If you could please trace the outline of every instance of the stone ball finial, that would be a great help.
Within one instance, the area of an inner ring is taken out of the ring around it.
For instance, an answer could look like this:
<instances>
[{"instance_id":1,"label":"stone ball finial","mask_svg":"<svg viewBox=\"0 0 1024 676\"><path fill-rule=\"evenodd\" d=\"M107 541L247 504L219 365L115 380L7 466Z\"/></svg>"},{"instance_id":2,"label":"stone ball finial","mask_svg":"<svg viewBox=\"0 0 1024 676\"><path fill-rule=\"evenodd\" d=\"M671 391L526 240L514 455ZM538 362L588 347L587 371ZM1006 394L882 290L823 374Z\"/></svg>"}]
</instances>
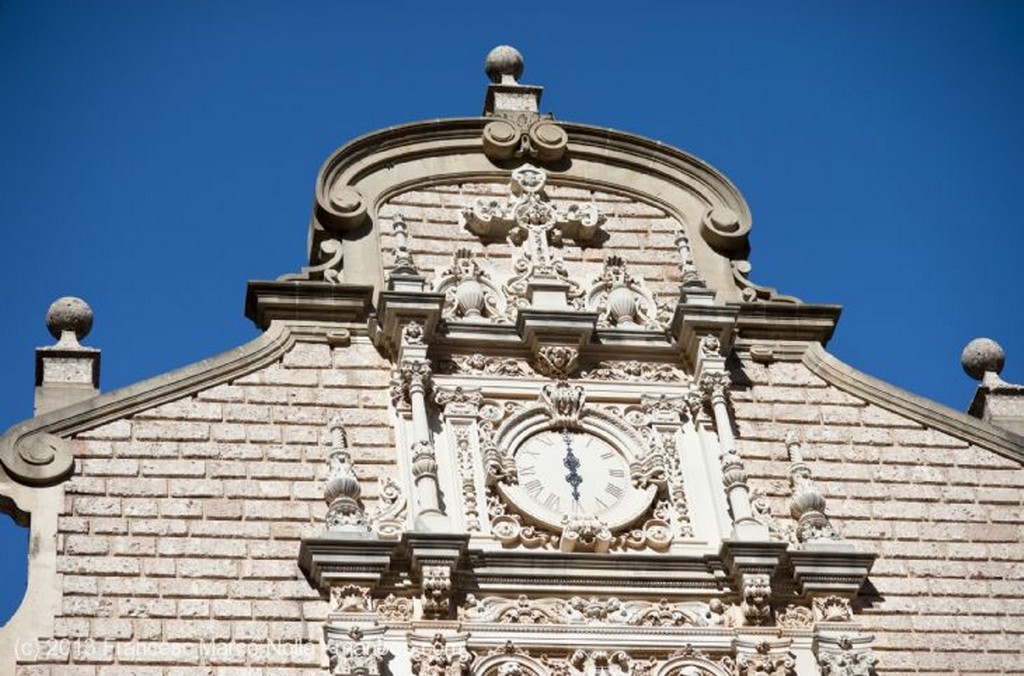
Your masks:
<instances>
[{"instance_id":1,"label":"stone ball finial","mask_svg":"<svg viewBox=\"0 0 1024 676\"><path fill-rule=\"evenodd\" d=\"M524 66L522 54L512 46L500 45L490 51L485 60L485 71L489 79L496 84L505 81L506 76L517 82L521 76Z\"/></svg>"},{"instance_id":2,"label":"stone ball finial","mask_svg":"<svg viewBox=\"0 0 1024 676\"><path fill-rule=\"evenodd\" d=\"M1003 349L998 343L991 339L982 337L970 341L965 347L961 355L961 363L964 370L971 378L981 381L988 372L999 374L1004 367L1005 359L1005 354Z\"/></svg>"},{"instance_id":3,"label":"stone ball finial","mask_svg":"<svg viewBox=\"0 0 1024 676\"><path fill-rule=\"evenodd\" d=\"M66 331L73 332L77 339L83 339L91 329L93 321L93 312L85 301L76 297L67 296L58 299L51 304L46 314L45 322L50 334L59 341Z\"/></svg>"}]
</instances>

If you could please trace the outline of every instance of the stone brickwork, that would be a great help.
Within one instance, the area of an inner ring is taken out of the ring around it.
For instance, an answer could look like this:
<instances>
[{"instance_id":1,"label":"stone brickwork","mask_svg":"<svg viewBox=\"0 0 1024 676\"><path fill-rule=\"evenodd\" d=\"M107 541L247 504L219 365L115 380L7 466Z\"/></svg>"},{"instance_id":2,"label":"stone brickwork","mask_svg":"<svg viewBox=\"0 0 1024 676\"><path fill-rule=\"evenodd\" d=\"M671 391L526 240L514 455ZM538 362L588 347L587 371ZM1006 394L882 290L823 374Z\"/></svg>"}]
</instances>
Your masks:
<instances>
[{"instance_id":1,"label":"stone brickwork","mask_svg":"<svg viewBox=\"0 0 1024 676\"><path fill-rule=\"evenodd\" d=\"M607 236L598 235L592 243L582 246L568 239L559 250L570 276L584 285L588 284L600 274L604 260L611 252L621 256L632 274L642 278L659 302L675 303L681 276L678 247L675 243L675 234L679 226L676 220L658 208L621 195L548 184L544 192L556 207L593 203L606 220L599 229ZM510 186L506 183L464 183L456 186L440 186L402 193L389 200L380 210L382 246L385 270L393 267L394 236L390 225L401 216L407 223L414 263L429 280L438 271L450 265L452 252L461 245L481 254L481 262L501 280L511 273L513 260L520 250L503 240L483 240L459 224L460 212L480 200L506 200Z\"/></svg>"},{"instance_id":2,"label":"stone brickwork","mask_svg":"<svg viewBox=\"0 0 1024 676\"><path fill-rule=\"evenodd\" d=\"M878 552L858 617L875 637L880 673L1020 673L1024 662L1024 598L1024 469L1017 463L901 417L830 386L800 364L778 363L769 366L743 365L750 386L733 392L740 447L753 487L766 495L777 521L789 522L786 435L792 432L805 441L804 450L819 488L828 499L828 512L839 532L865 550Z\"/></svg>"},{"instance_id":3,"label":"stone brickwork","mask_svg":"<svg viewBox=\"0 0 1024 676\"><path fill-rule=\"evenodd\" d=\"M67 484L65 507L59 521L58 566L64 591L53 639L39 642L37 659L21 661L18 674L210 674L244 674L266 666L272 674L323 673L322 625L328 614L327 602L304 579L295 562L300 538L322 533L325 508L322 495L328 419L339 414L347 427L355 467L372 506L379 475L394 474L395 442L387 411L388 366L366 342L335 350L323 344L299 343L278 363L247 376L77 435L73 443L80 470ZM1021 587L1024 576L1024 470L1014 462L908 420L829 385L798 363L776 363L769 366L747 363L742 369L748 383L732 391L739 446L754 490L764 495L776 522L788 525L789 467L784 440L792 432L805 442L804 451L835 526L845 537L879 556L857 608L857 618L875 638L880 673L1014 673L1024 660Z\"/></svg>"},{"instance_id":4,"label":"stone brickwork","mask_svg":"<svg viewBox=\"0 0 1024 676\"><path fill-rule=\"evenodd\" d=\"M394 474L394 439L387 415L388 366L366 342L335 350L325 344L299 343L277 363L255 373L77 435L72 444L80 469L67 484L65 506L58 525L58 571L62 576L63 597L52 640L40 642L34 659L22 660L19 674L212 674L250 674L263 667L276 674L320 673L322 628L328 605L303 577L295 562L300 539L321 533L326 509L323 497L328 419L338 414L348 429L353 457L369 505L375 502L378 476Z\"/></svg>"}]
</instances>

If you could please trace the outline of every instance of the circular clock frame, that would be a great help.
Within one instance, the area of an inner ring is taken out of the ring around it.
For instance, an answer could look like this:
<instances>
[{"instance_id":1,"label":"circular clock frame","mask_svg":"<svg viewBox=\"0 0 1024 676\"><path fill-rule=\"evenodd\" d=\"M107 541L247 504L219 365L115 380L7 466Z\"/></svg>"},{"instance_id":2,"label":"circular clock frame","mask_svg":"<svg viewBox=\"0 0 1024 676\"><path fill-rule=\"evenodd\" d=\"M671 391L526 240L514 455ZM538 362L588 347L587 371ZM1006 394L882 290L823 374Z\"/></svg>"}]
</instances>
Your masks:
<instances>
[{"instance_id":1,"label":"circular clock frame","mask_svg":"<svg viewBox=\"0 0 1024 676\"><path fill-rule=\"evenodd\" d=\"M597 519L613 532L625 530L642 519L649 510L657 492L656 486L636 487L631 479L630 466L635 457L630 444L624 443L620 437L582 424L566 429L548 422L544 425L527 430L516 439L510 454L517 467L518 483L505 482L497 484L497 489L507 504L529 523L559 533L570 520ZM580 464L576 471L582 480L579 486L580 500L574 500L568 475L572 473L563 463L567 454L563 436L567 430L571 438L574 454Z\"/></svg>"}]
</instances>

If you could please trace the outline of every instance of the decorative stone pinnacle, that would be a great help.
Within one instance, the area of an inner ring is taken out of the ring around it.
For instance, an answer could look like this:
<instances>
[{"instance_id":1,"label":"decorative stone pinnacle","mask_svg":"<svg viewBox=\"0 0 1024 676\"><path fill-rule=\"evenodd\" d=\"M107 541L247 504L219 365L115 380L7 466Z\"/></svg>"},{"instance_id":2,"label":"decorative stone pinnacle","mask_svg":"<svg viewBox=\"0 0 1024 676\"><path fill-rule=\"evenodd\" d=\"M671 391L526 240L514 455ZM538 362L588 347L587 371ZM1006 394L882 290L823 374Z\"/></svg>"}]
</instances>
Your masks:
<instances>
[{"instance_id":1,"label":"decorative stone pinnacle","mask_svg":"<svg viewBox=\"0 0 1024 676\"><path fill-rule=\"evenodd\" d=\"M82 299L71 296L66 296L58 299L51 304L46 314L45 323L52 336L60 341L61 346L72 347L78 347L78 341L84 338L90 332L93 321L93 312L87 303Z\"/></svg>"},{"instance_id":2,"label":"decorative stone pinnacle","mask_svg":"<svg viewBox=\"0 0 1024 676\"><path fill-rule=\"evenodd\" d=\"M508 45L499 45L490 51L485 60L485 71L489 79L494 83L509 84L518 84L518 80L522 75L524 67L523 55L516 49Z\"/></svg>"},{"instance_id":3,"label":"decorative stone pinnacle","mask_svg":"<svg viewBox=\"0 0 1024 676\"><path fill-rule=\"evenodd\" d=\"M961 355L961 364L965 372L972 378L987 384L988 379L999 382L998 374L1002 372L1005 362L1005 354L1003 348L994 340L982 337L970 341L965 347Z\"/></svg>"}]
</instances>

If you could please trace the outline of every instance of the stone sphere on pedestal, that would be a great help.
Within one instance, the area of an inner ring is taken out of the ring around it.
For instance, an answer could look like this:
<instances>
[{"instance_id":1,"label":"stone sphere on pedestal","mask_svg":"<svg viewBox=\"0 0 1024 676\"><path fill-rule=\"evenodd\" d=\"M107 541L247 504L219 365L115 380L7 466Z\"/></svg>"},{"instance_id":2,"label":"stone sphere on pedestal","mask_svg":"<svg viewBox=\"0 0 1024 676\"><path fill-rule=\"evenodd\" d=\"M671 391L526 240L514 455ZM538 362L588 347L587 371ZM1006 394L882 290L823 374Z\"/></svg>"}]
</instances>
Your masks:
<instances>
[{"instance_id":1,"label":"stone sphere on pedestal","mask_svg":"<svg viewBox=\"0 0 1024 676\"><path fill-rule=\"evenodd\" d=\"M998 374L1003 370L1005 359L1005 354L1002 347L992 339L982 337L970 341L965 347L961 356L961 363L964 370L969 376L977 380L982 380L986 372L992 372Z\"/></svg>"},{"instance_id":2,"label":"stone sphere on pedestal","mask_svg":"<svg viewBox=\"0 0 1024 676\"><path fill-rule=\"evenodd\" d=\"M485 60L485 71L489 79L493 82L498 83L502 82L504 76L510 76L514 80L518 80L522 75L524 63L521 53L513 47L506 45L500 45L490 51Z\"/></svg>"},{"instance_id":3,"label":"stone sphere on pedestal","mask_svg":"<svg viewBox=\"0 0 1024 676\"><path fill-rule=\"evenodd\" d=\"M52 303L47 312L45 320L47 328L54 338L60 339L65 331L72 331L79 340L86 336L91 329L93 321L93 312L85 301L76 297L67 296L58 299Z\"/></svg>"}]
</instances>

